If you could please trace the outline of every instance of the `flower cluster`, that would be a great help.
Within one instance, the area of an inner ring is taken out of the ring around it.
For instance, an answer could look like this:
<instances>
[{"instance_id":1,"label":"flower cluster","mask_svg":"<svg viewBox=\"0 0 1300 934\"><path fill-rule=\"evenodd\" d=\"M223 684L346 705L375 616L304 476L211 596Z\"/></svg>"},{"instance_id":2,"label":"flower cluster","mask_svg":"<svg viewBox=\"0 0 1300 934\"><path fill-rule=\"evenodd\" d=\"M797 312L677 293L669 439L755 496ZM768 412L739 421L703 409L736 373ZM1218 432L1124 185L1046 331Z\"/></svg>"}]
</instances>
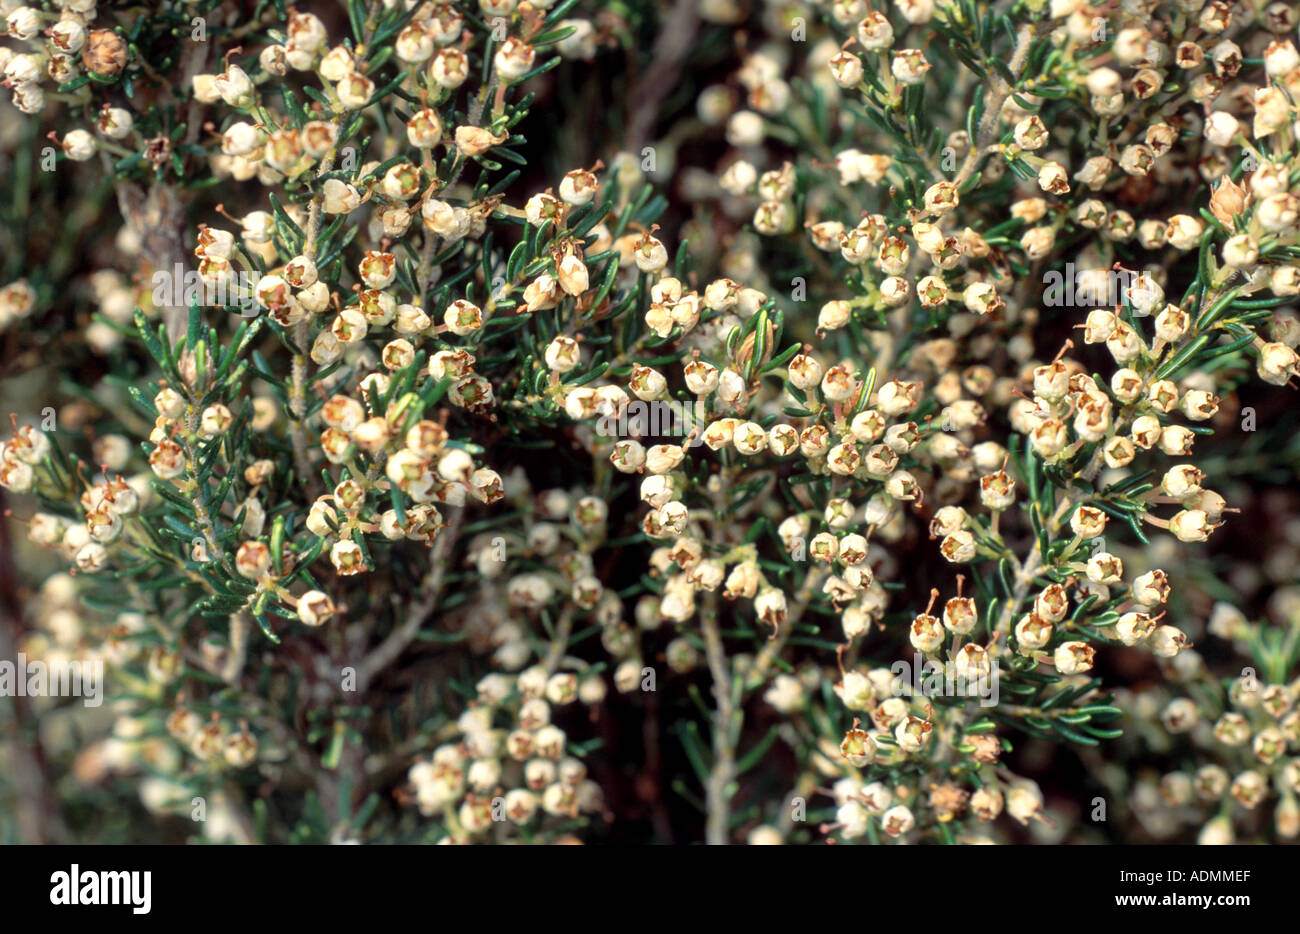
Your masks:
<instances>
[{"instance_id":1,"label":"flower cluster","mask_svg":"<svg viewBox=\"0 0 1300 934\"><path fill-rule=\"evenodd\" d=\"M96 11L93 2L8 7L2 72L24 121L58 115L56 166L93 160L114 186L123 218L111 251L87 256L74 294L95 313L80 331L89 371L77 404L24 413L0 449L0 478L33 542L66 568L41 589L22 648L34 657L107 659L117 695L107 733L75 752L81 786L130 775L155 814L199 795L220 815L198 832L214 840L568 842L620 833L611 785L626 780L611 738L645 737L646 789L669 783L692 806L693 836L714 843L1093 840L1100 831L1091 794L1034 769L1054 743L1074 746L1149 838L1259 839L1300 834L1300 611L1289 597L1252 622L1239 610L1260 581L1221 581L1213 558L1238 516L1274 471L1223 467L1247 416L1300 374L1300 67L1294 6L1143 0L1118 8L1071 0L996 6L974 0L705 4L691 15L701 55L721 41L734 67L670 120L661 75L690 84L691 51L640 48L639 32L678 29L647 3L624 15L554 0L346 3L339 12L260 8L255 21ZM600 98L615 46L656 58L634 87L627 140L563 141L568 97ZM60 254L0 290L0 325L26 336L58 309ZM1110 775L1111 755L1142 759L1135 735L1163 750L1191 743L1190 771ZM685 774L660 777L657 729L681 748ZM671 833L678 804L653 801L656 833Z\"/></svg>"}]
</instances>

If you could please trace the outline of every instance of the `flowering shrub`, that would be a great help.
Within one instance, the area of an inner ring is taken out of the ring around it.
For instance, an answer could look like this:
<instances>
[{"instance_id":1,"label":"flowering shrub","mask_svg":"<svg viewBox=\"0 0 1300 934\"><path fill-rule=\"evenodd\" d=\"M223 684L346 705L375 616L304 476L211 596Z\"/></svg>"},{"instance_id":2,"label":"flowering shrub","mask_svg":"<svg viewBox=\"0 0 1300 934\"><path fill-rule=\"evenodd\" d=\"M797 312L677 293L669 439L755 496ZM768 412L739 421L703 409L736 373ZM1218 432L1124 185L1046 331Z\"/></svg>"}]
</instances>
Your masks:
<instances>
[{"instance_id":1,"label":"flowering shrub","mask_svg":"<svg viewBox=\"0 0 1300 934\"><path fill-rule=\"evenodd\" d=\"M55 696L13 699L6 833L41 838L269 842L557 842L650 839L720 843L1275 840L1300 833L1300 600L1295 519L1263 572L1213 546L1235 523L1285 520L1297 453L1285 389L1300 368L1297 7L1287 3L926 0L670 4L556 0L239 5L209 0L150 9L73 0L4 4L2 136L12 171L0 312L15 429L0 450L0 485L32 548L4 542L7 580L18 550L28 586L0 652L27 665L104 665L107 703L96 712Z\"/></svg>"}]
</instances>

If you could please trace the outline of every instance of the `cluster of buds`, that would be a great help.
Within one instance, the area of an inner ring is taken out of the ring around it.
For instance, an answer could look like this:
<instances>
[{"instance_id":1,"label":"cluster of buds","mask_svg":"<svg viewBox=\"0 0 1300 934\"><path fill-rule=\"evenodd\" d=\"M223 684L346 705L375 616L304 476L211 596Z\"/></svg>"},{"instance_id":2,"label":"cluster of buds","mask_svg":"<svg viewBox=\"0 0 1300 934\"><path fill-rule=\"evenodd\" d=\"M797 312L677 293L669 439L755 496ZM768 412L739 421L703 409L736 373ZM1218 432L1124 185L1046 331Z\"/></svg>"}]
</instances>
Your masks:
<instances>
[{"instance_id":1,"label":"cluster of buds","mask_svg":"<svg viewBox=\"0 0 1300 934\"><path fill-rule=\"evenodd\" d=\"M50 454L50 443L45 434L32 425L19 426L14 418L14 430L9 439L0 444L0 486L17 493L28 493L35 487L38 468Z\"/></svg>"},{"instance_id":2,"label":"cluster of buds","mask_svg":"<svg viewBox=\"0 0 1300 934\"><path fill-rule=\"evenodd\" d=\"M551 828L582 814L603 814L605 807L601 788L589 778L586 764L566 752L566 732L552 722L552 714L577 701L592 702L591 690L574 672L549 672L544 665L534 665L514 675L492 673L478 681L476 702L456 721L457 742L440 745L432 754L413 763L407 775L410 798L423 815L445 817L450 831L439 843L473 843L491 834L517 836L521 827L557 842L577 842L575 837Z\"/></svg>"},{"instance_id":3,"label":"cluster of buds","mask_svg":"<svg viewBox=\"0 0 1300 934\"><path fill-rule=\"evenodd\" d=\"M214 713L206 724L199 714L182 703L176 706L166 720L166 732L182 747L207 766L213 768L229 767L238 769L250 767L257 759L259 744L246 722L241 721L236 729L225 723Z\"/></svg>"},{"instance_id":4,"label":"cluster of buds","mask_svg":"<svg viewBox=\"0 0 1300 934\"><path fill-rule=\"evenodd\" d=\"M39 114L46 105L46 93L42 83L47 80L58 86L86 74L108 79L119 74L128 62L127 40L111 28L90 28L97 17L96 4L90 0L59 3L60 12L56 15L33 6L10 4L5 5L5 34L30 50L20 53L7 46L0 46L0 71L5 86L11 89L13 105L24 114ZM90 153L94 152L94 139L84 130L71 131L70 158L85 159L90 155L74 155L72 150L81 151L89 143Z\"/></svg>"},{"instance_id":5,"label":"cluster of buds","mask_svg":"<svg viewBox=\"0 0 1300 934\"><path fill-rule=\"evenodd\" d=\"M31 315L36 307L36 295L34 290L26 280L19 279L0 288L0 333L13 323L24 319Z\"/></svg>"},{"instance_id":6,"label":"cluster of buds","mask_svg":"<svg viewBox=\"0 0 1300 934\"><path fill-rule=\"evenodd\" d=\"M574 709L653 690L659 659L678 677L704 669L715 682L716 745L735 745L743 706L759 698L796 728L772 734L796 749L805 788L830 786L838 838L905 840L943 833L971 843L1050 825L1042 789L1017 773L1000 725L1018 717L1032 734L1078 741L1092 714L1120 716L1096 685L1114 654L1136 648L1176 683L1203 677L1196 601L1182 589L1180 543L1204 543L1232 509L1208 484L1213 455L1194 445L1228 416L1241 369L1279 387L1300 374L1300 321L1285 301L1300 296L1296 12L1280 3L1247 14L1212 0L1154 27L1141 12L1059 0L988 38L956 7L927 0L834 0L792 31L777 8L759 12L732 73L698 95L696 116L728 149L710 169L685 171L672 193L693 205L679 245L659 228L645 176L677 154L669 142L568 170L554 187L519 192L493 175L523 158L521 86L561 57L588 57L619 31L555 12L547 0L380 5L349 40L312 13L293 9L252 55L234 48L182 90L215 121L147 141L143 98L96 100L148 66L115 28L97 28L94 0L58 0L53 11L7 3L0 72L21 112L40 112L48 80L86 107L87 125L51 135L63 159L110 165L121 180L151 164L160 183L200 165L221 181L255 182L252 209L192 230L198 277L207 288L250 282L246 345L228 353L202 313L182 342L169 313L190 302L151 300L123 273L101 270L89 284L100 313L85 341L111 360L134 324L166 376L132 401L154 419L138 477L124 436L97 438L95 480L27 521L30 537L88 575L122 555L149 580L155 562L229 626L196 645L171 620L117 618L99 639L61 603L31 644L49 656L86 647L145 671L141 693L161 701L169 743L145 716L121 717L108 757L172 777L259 763L258 719L213 712L178 686L192 662L239 690L252 617L276 641L265 612L296 619L287 656L307 691L321 690L300 657L375 644L369 664L452 633L489 673L431 741L395 752L408 778L396 797L439 825L443 843L572 838L573 821L606 809L565 728ZM1276 789L1278 833L1300 833L1297 690L1234 682L1223 710L1198 695L1130 706L1230 763L1138 782L1132 809L1152 828L1232 803L1255 809ZM18 427L0 447L0 487L45 496L68 480L43 431ZM390 556L395 575L412 555L431 564L408 621L373 612ZM877 637L966 689L966 703L935 702L939 688L878 663ZM47 281L27 271L0 291L0 330L46 306ZM915 583L918 562L962 566L954 596ZM1004 676L1018 697L996 717L974 710ZM1209 631L1257 649L1249 623L1217 620ZM696 12L735 31L745 12L725 1ZM1144 553L1122 542L1141 523L1169 531ZM437 587L467 570L476 585L441 607ZM576 455L579 476L534 489L529 473L568 469ZM1061 261L1075 268L1067 299L1045 286ZM1232 837L1232 824L1198 814L1206 843ZM750 830L750 842L781 842L776 820ZM459 537L474 502L499 509ZM925 99L961 101L960 127ZM280 374L267 370L278 340L293 358ZM730 747L711 777L732 788ZM1167 191L1205 191L1204 206L1167 198ZM926 51L938 28L955 56ZM180 788L151 785L149 807ZM305 109L288 87L313 84ZM997 74L962 64L994 56ZM144 251L137 229L123 251Z\"/></svg>"}]
</instances>

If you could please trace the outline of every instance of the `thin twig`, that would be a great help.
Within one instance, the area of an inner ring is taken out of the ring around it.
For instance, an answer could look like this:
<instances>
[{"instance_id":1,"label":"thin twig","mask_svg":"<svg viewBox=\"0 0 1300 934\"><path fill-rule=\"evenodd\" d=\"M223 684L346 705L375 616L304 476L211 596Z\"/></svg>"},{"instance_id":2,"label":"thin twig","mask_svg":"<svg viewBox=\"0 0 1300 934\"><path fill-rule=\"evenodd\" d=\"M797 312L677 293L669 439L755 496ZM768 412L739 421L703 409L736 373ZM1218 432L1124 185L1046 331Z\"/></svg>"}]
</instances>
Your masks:
<instances>
[{"instance_id":1,"label":"thin twig","mask_svg":"<svg viewBox=\"0 0 1300 934\"><path fill-rule=\"evenodd\" d=\"M700 614L701 624L706 646L706 657L712 680L716 706L713 719L713 762L706 788L707 819L706 826L706 842L710 845L727 845L730 841L730 787L735 778L735 710L736 692L719 625L719 596L716 589L706 592L704 606ZM724 470L713 496L714 516L711 531L714 548L722 548L726 510L726 474Z\"/></svg>"},{"instance_id":2,"label":"thin twig","mask_svg":"<svg viewBox=\"0 0 1300 934\"><path fill-rule=\"evenodd\" d=\"M993 141L1000 121L1002 106L1015 89L996 74L992 73L992 90L977 130L977 139L971 142L971 147L953 183L958 189L970 178L984 152ZM1033 24L1024 24L1018 32L1016 47L1008 66L1013 76L1018 77L1025 64L1032 41L1037 33Z\"/></svg>"},{"instance_id":3,"label":"thin twig","mask_svg":"<svg viewBox=\"0 0 1300 934\"><path fill-rule=\"evenodd\" d=\"M378 673L394 662L414 639L424 624L433 614L438 604L450 565L450 554L458 538L464 515L463 510L453 515L439 535L431 553L431 567L420 586L418 600L405 610L406 619L357 665L357 690L364 692L371 681Z\"/></svg>"},{"instance_id":4,"label":"thin twig","mask_svg":"<svg viewBox=\"0 0 1300 934\"><path fill-rule=\"evenodd\" d=\"M632 118L626 136L628 148L635 154L649 138L657 120L663 100L674 88L686 57L692 48L699 21L697 0L678 0L664 20L653 47L651 63L629 95Z\"/></svg>"}]
</instances>

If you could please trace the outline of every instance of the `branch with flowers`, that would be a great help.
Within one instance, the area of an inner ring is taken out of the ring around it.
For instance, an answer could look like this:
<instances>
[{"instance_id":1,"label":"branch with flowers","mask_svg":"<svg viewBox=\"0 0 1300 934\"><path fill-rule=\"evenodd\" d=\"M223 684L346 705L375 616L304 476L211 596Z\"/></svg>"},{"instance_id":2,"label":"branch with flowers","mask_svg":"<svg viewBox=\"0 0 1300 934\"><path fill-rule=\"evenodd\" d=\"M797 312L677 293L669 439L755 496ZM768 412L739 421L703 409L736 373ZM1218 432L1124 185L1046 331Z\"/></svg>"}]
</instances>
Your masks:
<instances>
[{"instance_id":1,"label":"branch with flowers","mask_svg":"<svg viewBox=\"0 0 1300 934\"><path fill-rule=\"evenodd\" d=\"M106 664L112 714L40 754L71 775L68 815L125 799L155 820L86 829L107 839L345 842L545 843L643 838L723 844L1282 839L1300 834L1300 605L1282 560L1252 570L1219 544L1284 492L1300 462L1282 388L1300 374L1300 124L1296 10L1287 5L916 0L762 5L490 0L291 8L266 0L244 19L224 0L206 0L188 14L67 2L8 6L0 66L12 95L16 174L0 299L5 370L33 384L0 451L0 480L32 574L17 645L29 658ZM111 235L47 233L63 176L113 193L85 206ZM32 735L73 702L54 695L12 715L10 744ZM68 316L81 327L38 355ZM23 788L12 799L32 813L46 805Z\"/></svg>"}]
</instances>

